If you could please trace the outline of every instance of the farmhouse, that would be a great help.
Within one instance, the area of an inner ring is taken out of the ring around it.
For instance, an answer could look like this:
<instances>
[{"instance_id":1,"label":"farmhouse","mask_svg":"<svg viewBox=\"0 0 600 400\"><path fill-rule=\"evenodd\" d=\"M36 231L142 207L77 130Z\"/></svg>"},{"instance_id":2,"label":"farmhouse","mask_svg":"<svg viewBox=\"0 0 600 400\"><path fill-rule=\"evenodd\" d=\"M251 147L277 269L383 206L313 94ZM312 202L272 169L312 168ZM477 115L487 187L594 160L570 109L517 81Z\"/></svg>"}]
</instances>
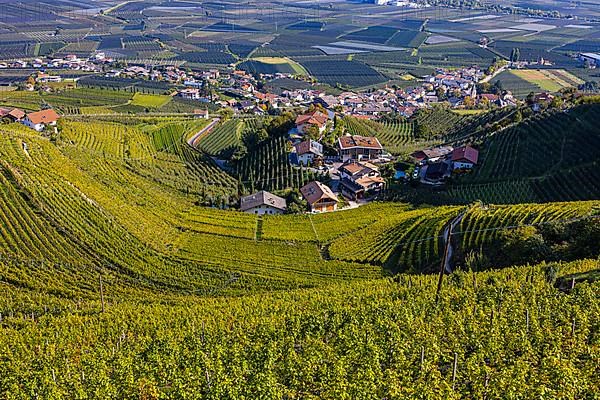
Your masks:
<instances>
[{"instance_id":1,"label":"farmhouse","mask_svg":"<svg viewBox=\"0 0 600 400\"><path fill-rule=\"evenodd\" d=\"M320 161L323 156L323 146L319 143L310 139L308 139L295 145L293 150L290 155L291 162L297 165L315 165Z\"/></svg>"},{"instance_id":2,"label":"farmhouse","mask_svg":"<svg viewBox=\"0 0 600 400\"><path fill-rule=\"evenodd\" d=\"M470 146L463 146L453 150L451 159L453 164L453 169L470 169L477 164L478 160L478 150Z\"/></svg>"},{"instance_id":3,"label":"farmhouse","mask_svg":"<svg viewBox=\"0 0 600 400\"><path fill-rule=\"evenodd\" d=\"M26 114L23 110L17 108L13 108L15 109L10 110L6 116L16 122L21 121L25 118Z\"/></svg>"},{"instance_id":4,"label":"farmhouse","mask_svg":"<svg viewBox=\"0 0 600 400\"><path fill-rule=\"evenodd\" d=\"M338 168L341 178L346 178L354 181L365 176L379 176L378 168L374 165L370 163L366 162L357 162L352 160L346 162Z\"/></svg>"},{"instance_id":5,"label":"farmhouse","mask_svg":"<svg viewBox=\"0 0 600 400\"><path fill-rule=\"evenodd\" d=\"M296 127L297 132L301 134L305 134L307 129L312 126L317 127L319 134L321 134L325 131L327 123L329 119L328 115L327 115L320 111L317 110L310 113L298 116L295 121Z\"/></svg>"},{"instance_id":6,"label":"farmhouse","mask_svg":"<svg viewBox=\"0 0 600 400\"><path fill-rule=\"evenodd\" d=\"M285 213L287 207L286 200L280 197L274 195L266 191L261 191L254 194L247 196L241 198L240 205L240 210L247 213L261 215L267 214L272 215Z\"/></svg>"},{"instance_id":7,"label":"farmhouse","mask_svg":"<svg viewBox=\"0 0 600 400\"><path fill-rule=\"evenodd\" d=\"M366 194L373 194L378 192L384 187L385 181L380 175L377 167L369 163L362 163L351 161L346 163L339 168L341 180L340 185L342 194L347 197L354 200L364 198Z\"/></svg>"},{"instance_id":8,"label":"farmhouse","mask_svg":"<svg viewBox=\"0 0 600 400\"><path fill-rule=\"evenodd\" d=\"M183 89L179 91L179 96L185 99L194 100L200 100L201 97L199 89L189 88L185 89Z\"/></svg>"},{"instance_id":9,"label":"farmhouse","mask_svg":"<svg viewBox=\"0 0 600 400\"><path fill-rule=\"evenodd\" d=\"M55 126L57 122L60 117L53 109L44 110L27 114L23 122L23 124L39 132L43 131L46 126Z\"/></svg>"},{"instance_id":10,"label":"farmhouse","mask_svg":"<svg viewBox=\"0 0 600 400\"><path fill-rule=\"evenodd\" d=\"M364 160L370 160L379 158L383 152L383 148L377 138L373 137L366 137L355 135L351 136L343 136L338 139L338 145L342 161L346 162L350 160L355 160L359 161Z\"/></svg>"},{"instance_id":11,"label":"farmhouse","mask_svg":"<svg viewBox=\"0 0 600 400\"><path fill-rule=\"evenodd\" d=\"M330 188L322 183L317 181L313 181L302 187L300 190L304 198L308 202L312 212L324 212L337 210L337 206L338 202L337 198Z\"/></svg>"},{"instance_id":12,"label":"farmhouse","mask_svg":"<svg viewBox=\"0 0 600 400\"><path fill-rule=\"evenodd\" d=\"M434 162L439 160L449 154L454 150L452 146L443 146L435 148L427 149L417 151L411 154L411 155L416 161L421 162L427 161L428 162Z\"/></svg>"}]
</instances>

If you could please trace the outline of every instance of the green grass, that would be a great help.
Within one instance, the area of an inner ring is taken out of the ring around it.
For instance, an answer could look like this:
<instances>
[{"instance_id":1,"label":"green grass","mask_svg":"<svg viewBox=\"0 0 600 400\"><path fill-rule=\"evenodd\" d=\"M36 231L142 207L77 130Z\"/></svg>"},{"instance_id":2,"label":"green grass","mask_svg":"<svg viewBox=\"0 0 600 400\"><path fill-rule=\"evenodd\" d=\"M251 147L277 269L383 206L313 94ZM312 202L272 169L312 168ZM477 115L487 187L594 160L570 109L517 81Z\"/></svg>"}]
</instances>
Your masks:
<instances>
[{"instance_id":1,"label":"green grass","mask_svg":"<svg viewBox=\"0 0 600 400\"><path fill-rule=\"evenodd\" d=\"M135 93L132 99L131 104L135 106L139 106L149 108L160 108L164 106L172 100L172 96L165 95L143 94L139 93Z\"/></svg>"}]
</instances>

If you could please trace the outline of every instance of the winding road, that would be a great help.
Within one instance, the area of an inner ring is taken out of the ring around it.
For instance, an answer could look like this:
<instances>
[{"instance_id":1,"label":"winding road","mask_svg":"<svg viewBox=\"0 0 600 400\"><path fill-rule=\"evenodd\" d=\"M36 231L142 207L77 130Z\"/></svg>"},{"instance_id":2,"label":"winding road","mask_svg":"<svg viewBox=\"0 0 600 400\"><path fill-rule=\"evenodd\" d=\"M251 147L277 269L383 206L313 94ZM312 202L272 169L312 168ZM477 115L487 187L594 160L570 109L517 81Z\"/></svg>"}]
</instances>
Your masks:
<instances>
[{"instance_id":1,"label":"winding road","mask_svg":"<svg viewBox=\"0 0 600 400\"><path fill-rule=\"evenodd\" d=\"M444 269L446 273L452 273L452 267L451 263L453 252L453 245L451 239L453 232L456 227L462 220L465 214L464 210L463 212L454 218L446 228L444 232L444 244L447 248L444 261Z\"/></svg>"},{"instance_id":2,"label":"winding road","mask_svg":"<svg viewBox=\"0 0 600 400\"><path fill-rule=\"evenodd\" d=\"M213 118L213 120L206 126L187 140L187 142L191 147L196 148L197 142L206 134L207 134L220 122L220 118Z\"/></svg>"}]
</instances>

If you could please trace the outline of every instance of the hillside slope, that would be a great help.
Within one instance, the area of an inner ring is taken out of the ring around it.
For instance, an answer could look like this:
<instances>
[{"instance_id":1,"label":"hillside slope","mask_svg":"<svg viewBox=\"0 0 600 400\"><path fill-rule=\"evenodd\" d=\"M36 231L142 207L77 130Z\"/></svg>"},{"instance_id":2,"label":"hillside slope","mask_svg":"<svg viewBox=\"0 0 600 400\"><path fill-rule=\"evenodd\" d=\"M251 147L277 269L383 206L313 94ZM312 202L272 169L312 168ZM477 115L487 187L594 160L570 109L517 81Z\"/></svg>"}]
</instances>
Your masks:
<instances>
[{"instance_id":1,"label":"hillside slope","mask_svg":"<svg viewBox=\"0 0 600 400\"><path fill-rule=\"evenodd\" d=\"M552 111L540 114L515 126L510 127L486 138L481 147L480 162L474 173L459 180L450 190L450 196L463 201L481 200L492 203L540 202L600 199L600 175L599 171L600 159L600 104L580 105L566 111Z\"/></svg>"},{"instance_id":2,"label":"hillside slope","mask_svg":"<svg viewBox=\"0 0 600 400\"><path fill-rule=\"evenodd\" d=\"M554 278L577 272L598 271L599 261L582 262L515 268L483 273L457 273L445 280L440 300L436 301L437 276L399 276L394 280L336 284L323 288L223 299L184 297L164 303L161 298L150 297L124 302L110 283L105 286L105 313L98 298L75 301L23 294L13 289L10 297L0 296L0 311L4 317L0 326L0 347L7 356L0 359L0 396L11 398L196 398L200 399L247 398L281 399L286 398L324 399L417 398L594 398L600 385L597 361L600 354L597 316L600 312L599 284L578 283L568 295L553 287Z\"/></svg>"}]
</instances>

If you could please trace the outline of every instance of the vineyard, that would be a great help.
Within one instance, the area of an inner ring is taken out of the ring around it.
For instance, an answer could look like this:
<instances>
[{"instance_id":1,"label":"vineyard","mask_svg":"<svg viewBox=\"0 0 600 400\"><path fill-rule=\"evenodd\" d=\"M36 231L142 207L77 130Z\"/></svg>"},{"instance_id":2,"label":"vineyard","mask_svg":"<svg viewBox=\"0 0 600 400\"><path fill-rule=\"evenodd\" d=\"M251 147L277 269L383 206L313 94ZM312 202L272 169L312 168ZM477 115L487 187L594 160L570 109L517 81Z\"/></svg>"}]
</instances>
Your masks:
<instances>
[{"instance_id":1,"label":"vineyard","mask_svg":"<svg viewBox=\"0 0 600 400\"><path fill-rule=\"evenodd\" d=\"M360 398L365 392L391 398L429 394L446 398L483 397L540 397L542 389L530 380L542 381L545 396L590 398L596 389L594 318L598 313L597 283L578 282L568 295L555 288L553 280L575 273L595 273L600 266L596 260L473 273L459 271L445 278L440 298L436 303L437 276L416 274L438 270L444 249L443 232L450 221L465 213L454 232L458 253L493 245L500 234L514 227L589 217L600 207L598 201L504 206L413 207L402 203L373 203L359 208L320 215L257 216L227 209L239 199L239 184L272 189L295 187L314 177L289 165L285 137L267 138L236 165L237 179L220 170L206 155L186 145L186 138L202 129L208 121L142 116L126 118L63 118L60 134L50 140L19 124L2 125L0 147L0 343L11 355L0 360L0 396L11 398L129 397L168 398L192 391L203 398L246 397ZM228 122L217 128L237 130L239 123L258 129L258 119L246 122ZM390 272L409 272L389 279ZM213 149L229 146L213 142Z\"/></svg>"},{"instance_id":2,"label":"vineyard","mask_svg":"<svg viewBox=\"0 0 600 400\"><path fill-rule=\"evenodd\" d=\"M374 136L378 138L386 150L393 154L404 154L430 145L430 142L421 141L417 141L414 135L414 123L410 121L376 122L369 120L363 120L348 116L344 118L344 124L348 132L353 135Z\"/></svg>"},{"instance_id":3,"label":"vineyard","mask_svg":"<svg viewBox=\"0 0 600 400\"><path fill-rule=\"evenodd\" d=\"M252 192L256 190L280 190L288 188L298 188L314 179L314 174L306 170L295 168L289 160L288 143L285 137L273 137L262 143L257 148L250 152L242 159L235 164L235 173L246 187L250 188Z\"/></svg>"},{"instance_id":4,"label":"vineyard","mask_svg":"<svg viewBox=\"0 0 600 400\"><path fill-rule=\"evenodd\" d=\"M549 279L549 270L557 270L558 278L599 269L597 260L517 268L494 272L455 274L445 281L440 302L435 302L437 276L400 276L395 280L332 284L322 289L308 289L265 295L203 300L191 295L172 299L165 305L162 295L145 296L144 300L122 302L110 276L104 276L104 308L98 298L74 301L42 296L30 297L25 289L16 290L0 302L3 317L0 346L11 349L11 357L3 360L0 390L16 398L27 398L33 393L45 398L65 398L74 393L105 398L177 396L192 392L211 400L225 397L268 398L363 398L364 393L391 398L417 397L458 399L472 396L476 398L536 398L544 395L553 398L593 398L599 383L597 373L596 317L599 311L598 284L578 283L570 295L557 290ZM18 264L1 262L3 269L23 268Z\"/></svg>"},{"instance_id":5,"label":"vineyard","mask_svg":"<svg viewBox=\"0 0 600 400\"><path fill-rule=\"evenodd\" d=\"M198 148L204 152L212 156L217 156L220 158L227 159L236 148L243 145L242 138L242 134L246 126L246 122L240 119L232 119L223 123L214 129L207 135L201 138L198 142Z\"/></svg>"},{"instance_id":6,"label":"vineyard","mask_svg":"<svg viewBox=\"0 0 600 400\"><path fill-rule=\"evenodd\" d=\"M460 180L449 189L453 196L465 202L470 202L478 199L488 202L503 203L563 201L596 199L600 198L597 176L597 165L600 159L600 138L597 127L599 106L593 104L578 106L566 112L557 111L540 114L491 136L484 137L480 157L480 164L473 173Z\"/></svg>"}]
</instances>

